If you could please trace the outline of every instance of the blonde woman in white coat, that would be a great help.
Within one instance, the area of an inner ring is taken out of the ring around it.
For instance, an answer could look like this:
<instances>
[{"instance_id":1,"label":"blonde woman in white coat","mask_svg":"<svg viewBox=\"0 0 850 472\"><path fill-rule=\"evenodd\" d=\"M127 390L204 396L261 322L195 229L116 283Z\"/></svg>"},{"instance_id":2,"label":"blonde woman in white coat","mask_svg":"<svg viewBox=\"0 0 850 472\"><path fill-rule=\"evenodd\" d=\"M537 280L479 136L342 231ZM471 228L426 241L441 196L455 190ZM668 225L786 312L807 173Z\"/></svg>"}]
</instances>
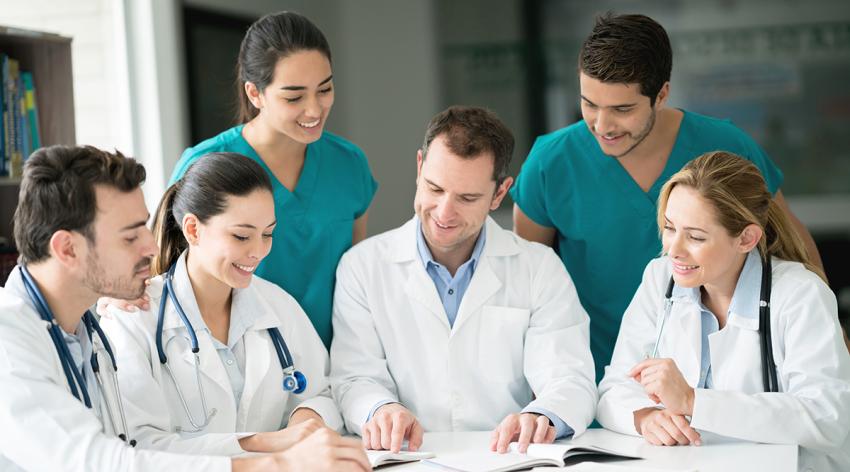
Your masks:
<instances>
[{"instance_id":1,"label":"blonde woman in white coat","mask_svg":"<svg viewBox=\"0 0 850 472\"><path fill-rule=\"evenodd\" d=\"M638 434L654 445L701 444L700 431L756 442L800 445L800 470L849 470L850 464L850 361L837 319L836 298L810 261L801 240L772 201L758 169L747 161L727 152L715 152L698 157L670 179L659 196L658 216L665 256L649 262L643 280L623 319L612 361L600 385L599 422L606 428L623 433ZM771 342L770 350L775 366L776 392L766 392L760 346L759 313L762 271L769 267L772 286L769 298ZM673 282L670 309L664 310L671 274Z\"/></svg>"},{"instance_id":2,"label":"blonde woman in white coat","mask_svg":"<svg viewBox=\"0 0 850 472\"><path fill-rule=\"evenodd\" d=\"M146 290L150 298L150 310L119 314L102 323L114 343L119 366L118 377L127 402L127 420L138 443L156 449L201 454L236 455L246 451L267 452L286 449L319 428L342 429L342 419L330 395L327 377L328 355L308 318L292 297L277 286L252 275L253 270L269 252L276 221L269 177L256 162L235 153L213 153L198 161L165 194L156 215L154 231L161 250L152 263L155 276ZM307 380L286 391L284 370L270 329L276 328L289 349L294 369ZM194 330L199 352L193 355L188 327L179 314L175 300L163 289L171 269L171 290ZM160 305L165 304L160 322Z\"/></svg>"}]
</instances>

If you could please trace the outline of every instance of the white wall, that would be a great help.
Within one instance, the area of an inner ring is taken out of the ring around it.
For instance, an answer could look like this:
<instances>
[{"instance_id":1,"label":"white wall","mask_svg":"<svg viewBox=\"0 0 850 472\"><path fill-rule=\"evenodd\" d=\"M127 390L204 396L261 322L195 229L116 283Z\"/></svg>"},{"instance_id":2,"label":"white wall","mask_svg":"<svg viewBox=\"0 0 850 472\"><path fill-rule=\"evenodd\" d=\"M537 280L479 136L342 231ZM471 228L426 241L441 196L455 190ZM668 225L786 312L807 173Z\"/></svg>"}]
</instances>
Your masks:
<instances>
[{"instance_id":1,"label":"white wall","mask_svg":"<svg viewBox=\"0 0 850 472\"><path fill-rule=\"evenodd\" d=\"M89 144L108 149L116 149L132 154L133 146L125 60L123 46L123 27L121 23L121 3L111 0L0 0L0 24L28 29L55 33L72 38L72 63L74 90L76 141L81 144Z\"/></svg>"}]
</instances>

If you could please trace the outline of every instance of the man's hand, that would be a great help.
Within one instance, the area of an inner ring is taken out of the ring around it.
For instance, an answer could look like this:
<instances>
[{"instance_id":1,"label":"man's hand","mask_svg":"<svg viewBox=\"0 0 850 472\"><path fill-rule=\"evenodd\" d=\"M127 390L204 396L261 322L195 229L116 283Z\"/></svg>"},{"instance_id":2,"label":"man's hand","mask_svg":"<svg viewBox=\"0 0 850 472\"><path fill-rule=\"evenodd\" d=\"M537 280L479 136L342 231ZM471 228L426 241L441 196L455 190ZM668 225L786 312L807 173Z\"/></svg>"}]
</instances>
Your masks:
<instances>
[{"instance_id":1,"label":"man's hand","mask_svg":"<svg viewBox=\"0 0 850 472\"><path fill-rule=\"evenodd\" d=\"M232 465L234 472L273 471L290 471L321 472L327 471L356 472L363 472L370 471L371 467L360 442L354 439L342 437L328 428L320 428L285 451L260 457L242 458L233 458Z\"/></svg>"},{"instance_id":2,"label":"man's hand","mask_svg":"<svg viewBox=\"0 0 850 472\"><path fill-rule=\"evenodd\" d=\"M362 443L364 448L376 450L389 450L395 453L400 452L404 438L408 440L408 451L417 451L421 445L423 438L423 430L416 418L410 411L400 404L396 403L389 403L378 408L370 420L362 427Z\"/></svg>"},{"instance_id":3,"label":"man's hand","mask_svg":"<svg viewBox=\"0 0 850 472\"><path fill-rule=\"evenodd\" d=\"M526 453L529 443L552 443L555 438L555 430L546 416L533 413L519 413L506 416L491 434L490 449L500 453L507 453L509 444L514 440L518 441L519 452Z\"/></svg>"},{"instance_id":4,"label":"man's hand","mask_svg":"<svg viewBox=\"0 0 850 472\"><path fill-rule=\"evenodd\" d=\"M666 409L675 414L692 416L695 392L693 388L689 386L673 360L665 357L665 359L647 359L634 366L627 375L633 378L642 385L649 398L656 403L663 403Z\"/></svg>"},{"instance_id":5,"label":"man's hand","mask_svg":"<svg viewBox=\"0 0 850 472\"><path fill-rule=\"evenodd\" d=\"M285 451L310 436L318 430L324 427L324 423L310 418L295 424L290 423L287 427L278 431L257 433L253 435L241 438L239 442L241 448L248 452L268 453Z\"/></svg>"},{"instance_id":6,"label":"man's hand","mask_svg":"<svg viewBox=\"0 0 850 472\"><path fill-rule=\"evenodd\" d=\"M634 411L634 421L636 430L650 443L654 445L686 445L693 444L699 446L701 443L700 434L690 426L685 416L672 413L668 410L649 407Z\"/></svg>"}]
</instances>

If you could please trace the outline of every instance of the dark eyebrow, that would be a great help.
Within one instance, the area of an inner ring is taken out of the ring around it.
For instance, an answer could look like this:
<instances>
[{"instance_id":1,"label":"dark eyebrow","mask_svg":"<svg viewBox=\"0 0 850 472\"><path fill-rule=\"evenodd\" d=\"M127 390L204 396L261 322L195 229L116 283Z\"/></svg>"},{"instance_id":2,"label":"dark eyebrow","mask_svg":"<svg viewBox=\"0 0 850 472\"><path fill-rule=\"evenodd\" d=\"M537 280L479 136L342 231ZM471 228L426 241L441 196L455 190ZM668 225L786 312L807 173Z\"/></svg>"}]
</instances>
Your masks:
<instances>
[{"instance_id":1,"label":"dark eyebrow","mask_svg":"<svg viewBox=\"0 0 850 472\"><path fill-rule=\"evenodd\" d=\"M707 231L701 228L697 227L683 227L684 230L699 231L704 233L708 233ZM667 223L673 224L665 214L665 219Z\"/></svg>"},{"instance_id":2,"label":"dark eyebrow","mask_svg":"<svg viewBox=\"0 0 850 472\"><path fill-rule=\"evenodd\" d=\"M280 88L282 89L280 90L295 91L299 91L306 90L307 87L303 86L285 86ZM331 75L319 83L318 86L320 87L325 84L331 81L333 77L333 75Z\"/></svg>"},{"instance_id":3,"label":"dark eyebrow","mask_svg":"<svg viewBox=\"0 0 850 472\"><path fill-rule=\"evenodd\" d=\"M256 226L250 224L244 223L242 224L236 224L231 226L234 227L245 228L250 229L256 229ZM275 219L273 222L266 226L266 228L276 225L277 221Z\"/></svg>"},{"instance_id":4,"label":"dark eyebrow","mask_svg":"<svg viewBox=\"0 0 850 472\"><path fill-rule=\"evenodd\" d=\"M637 105L637 103L625 103L627 104L622 104L612 105L605 108L622 108L633 107ZM599 106L593 102L586 97L582 95L580 95L582 99L591 105L595 106Z\"/></svg>"},{"instance_id":5,"label":"dark eyebrow","mask_svg":"<svg viewBox=\"0 0 850 472\"><path fill-rule=\"evenodd\" d=\"M121 232L126 231L133 230L146 225L147 221L150 217L149 213L145 219L145 220L135 222L125 226L120 229Z\"/></svg>"},{"instance_id":6,"label":"dark eyebrow","mask_svg":"<svg viewBox=\"0 0 850 472\"><path fill-rule=\"evenodd\" d=\"M476 198L480 197L484 195L483 193L464 193L459 196L466 198ZM438 185L430 180L426 178L423 179L428 183L428 184L441 190L443 190L443 188Z\"/></svg>"}]
</instances>

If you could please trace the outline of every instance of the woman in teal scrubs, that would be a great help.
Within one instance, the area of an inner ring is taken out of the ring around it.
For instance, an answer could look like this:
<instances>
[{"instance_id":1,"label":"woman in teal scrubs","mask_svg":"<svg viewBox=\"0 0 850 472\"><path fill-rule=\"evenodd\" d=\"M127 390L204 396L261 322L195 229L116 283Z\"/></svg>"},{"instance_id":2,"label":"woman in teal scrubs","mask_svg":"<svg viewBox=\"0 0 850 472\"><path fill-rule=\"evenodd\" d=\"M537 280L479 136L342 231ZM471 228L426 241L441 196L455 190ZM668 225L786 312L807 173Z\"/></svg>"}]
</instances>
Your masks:
<instances>
[{"instance_id":1,"label":"woman in teal scrubs","mask_svg":"<svg viewBox=\"0 0 850 472\"><path fill-rule=\"evenodd\" d=\"M256 160L271 177L277 222L271 252L257 269L256 274L279 285L296 299L308 315L325 345L329 346L332 337L331 316L335 271L342 253L366 236L367 211L377 188L364 153L356 146L343 138L323 130L334 101L334 91L330 48L322 32L305 17L288 11L264 16L251 26L243 39L238 59L239 124L185 151L176 166L169 184L179 179L193 162L212 152L235 152Z\"/></svg>"}]
</instances>

